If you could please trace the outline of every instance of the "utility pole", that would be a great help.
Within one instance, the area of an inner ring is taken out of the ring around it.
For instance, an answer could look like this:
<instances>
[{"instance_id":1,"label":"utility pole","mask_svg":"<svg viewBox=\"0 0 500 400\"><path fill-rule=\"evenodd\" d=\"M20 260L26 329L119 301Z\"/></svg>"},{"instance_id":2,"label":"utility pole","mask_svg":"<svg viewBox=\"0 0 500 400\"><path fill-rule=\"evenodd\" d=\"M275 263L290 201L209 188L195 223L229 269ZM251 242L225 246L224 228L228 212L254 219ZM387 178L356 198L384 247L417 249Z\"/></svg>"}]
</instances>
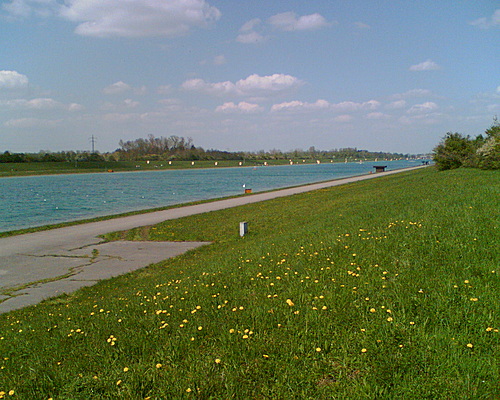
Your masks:
<instances>
[{"instance_id":1,"label":"utility pole","mask_svg":"<svg viewBox=\"0 0 500 400\"><path fill-rule=\"evenodd\" d=\"M91 138L90 141L91 139L92 150L92 154L96 153L95 152L95 143L96 139L93 134Z\"/></svg>"}]
</instances>

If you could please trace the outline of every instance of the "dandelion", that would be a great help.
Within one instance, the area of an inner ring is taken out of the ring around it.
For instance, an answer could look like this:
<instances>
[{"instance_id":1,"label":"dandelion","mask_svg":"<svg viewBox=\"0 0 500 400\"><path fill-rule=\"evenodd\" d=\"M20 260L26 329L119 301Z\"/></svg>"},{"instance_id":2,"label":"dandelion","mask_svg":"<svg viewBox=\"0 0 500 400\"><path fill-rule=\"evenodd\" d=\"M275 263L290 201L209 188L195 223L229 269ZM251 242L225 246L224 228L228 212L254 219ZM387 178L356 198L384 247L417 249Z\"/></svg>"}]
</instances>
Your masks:
<instances>
[{"instance_id":1,"label":"dandelion","mask_svg":"<svg viewBox=\"0 0 500 400\"><path fill-rule=\"evenodd\" d=\"M197 330L198 328L198 331L200 331L204 328L202 326L198 326Z\"/></svg>"},{"instance_id":2,"label":"dandelion","mask_svg":"<svg viewBox=\"0 0 500 400\"><path fill-rule=\"evenodd\" d=\"M122 380L118 380L116 383L117 386L121 384L122 382Z\"/></svg>"},{"instance_id":3,"label":"dandelion","mask_svg":"<svg viewBox=\"0 0 500 400\"><path fill-rule=\"evenodd\" d=\"M156 366L157 370L158 369L162 368L162 364L161 363L157 363Z\"/></svg>"},{"instance_id":4,"label":"dandelion","mask_svg":"<svg viewBox=\"0 0 500 400\"><path fill-rule=\"evenodd\" d=\"M263 354L263 358L265 359L269 359L269 355L265 354Z\"/></svg>"},{"instance_id":5,"label":"dandelion","mask_svg":"<svg viewBox=\"0 0 500 400\"><path fill-rule=\"evenodd\" d=\"M222 361L218 358L216 358L215 361L216 364L220 364L221 362Z\"/></svg>"},{"instance_id":6,"label":"dandelion","mask_svg":"<svg viewBox=\"0 0 500 400\"><path fill-rule=\"evenodd\" d=\"M370 308L370 310L368 310L372 313L375 313L376 311L376 309L374 308Z\"/></svg>"},{"instance_id":7,"label":"dandelion","mask_svg":"<svg viewBox=\"0 0 500 400\"><path fill-rule=\"evenodd\" d=\"M188 387L186 390L187 393L189 393L193 390L192 389Z\"/></svg>"},{"instance_id":8,"label":"dandelion","mask_svg":"<svg viewBox=\"0 0 500 400\"><path fill-rule=\"evenodd\" d=\"M468 343L467 346L469 348L473 348L473 344L472 343Z\"/></svg>"},{"instance_id":9,"label":"dandelion","mask_svg":"<svg viewBox=\"0 0 500 400\"><path fill-rule=\"evenodd\" d=\"M315 352L321 352L322 349L319 347L318 346L315 350L317 351Z\"/></svg>"},{"instance_id":10,"label":"dandelion","mask_svg":"<svg viewBox=\"0 0 500 400\"><path fill-rule=\"evenodd\" d=\"M410 321L409 325L410 324L411 325L415 325L415 322L414 321Z\"/></svg>"},{"instance_id":11,"label":"dandelion","mask_svg":"<svg viewBox=\"0 0 500 400\"><path fill-rule=\"evenodd\" d=\"M366 353L367 351L367 349L366 348L362 348L361 351L361 353Z\"/></svg>"},{"instance_id":12,"label":"dandelion","mask_svg":"<svg viewBox=\"0 0 500 400\"><path fill-rule=\"evenodd\" d=\"M294 304L292 300L291 299L287 299L286 302L290 307L294 306Z\"/></svg>"},{"instance_id":13,"label":"dandelion","mask_svg":"<svg viewBox=\"0 0 500 400\"><path fill-rule=\"evenodd\" d=\"M129 368L128 367L124 367L123 370L123 372L128 372L129 370Z\"/></svg>"},{"instance_id":14,"label":"dandelion","mask_svg":"<svg viewBox=\"0 0 500 400\"><path fill-rule=\"evenodd\" d=\"M14 390L11 390L8 392L9 396L13 396L15 392Z\"/></svg>"},{"instance_id":15,"label":"dandelion","mask_svg":"<svg viewBox=\"0 0 500 400\"><path fill-rule=\"evenodd\" d=\"M393 318L392 317L388 317L387 320L388 322L392 322L393 320Z\"/></svg>"}]
</instances>

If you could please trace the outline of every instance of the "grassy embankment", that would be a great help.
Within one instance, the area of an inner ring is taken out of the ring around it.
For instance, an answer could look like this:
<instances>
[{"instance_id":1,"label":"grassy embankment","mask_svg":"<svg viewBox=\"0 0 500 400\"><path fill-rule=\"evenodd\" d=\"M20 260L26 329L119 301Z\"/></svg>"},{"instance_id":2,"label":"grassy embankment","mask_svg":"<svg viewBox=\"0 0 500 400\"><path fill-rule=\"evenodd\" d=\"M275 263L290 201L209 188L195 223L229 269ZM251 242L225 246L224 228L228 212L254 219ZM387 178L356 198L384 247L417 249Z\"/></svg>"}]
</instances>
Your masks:
<instances>
[{"instance_id":1,"label":"grassy embankment","mask_svg":"<svg viewBox=\"0 0 500 400\"><path fill-rule=\"evenodd\" d=\"M0 177L38 175L78 173L95 173L113 171L113 172L134 171L146 171L176 169L209 168L217 168L247 166L260 166L266 163L269 165L285 165L291 162L288 160L246 160L242 161L234 160L223 160L219 161L172 161L170 165L168 161L152 161L149 163L142 161L96 162L43 162L21 163L0 163ZM316 159L293 159L292 162L303 164L316 164ZM320 159L321 162L329 163L334 160L328 159Z\"/></svg>"},{"instance_id":2,"label":"grassy embankment","mask_svg":"<svg viewBox=\"0 0 500 400\"><path fill-rule=\"evenodd\" d=\"M5 398L35 399L211 399L338 399L495 399L500 397L499 365L500 357L500 247L500 173L465 169L442 172L429 168L173 221L112 236L119 238L161 240L213 240L213 244L176 258L32 307L0 316L0 391L13 393ZM248 220L250 233L244 238L238 238L238 221Z\"/></svg>"}]
</instances>

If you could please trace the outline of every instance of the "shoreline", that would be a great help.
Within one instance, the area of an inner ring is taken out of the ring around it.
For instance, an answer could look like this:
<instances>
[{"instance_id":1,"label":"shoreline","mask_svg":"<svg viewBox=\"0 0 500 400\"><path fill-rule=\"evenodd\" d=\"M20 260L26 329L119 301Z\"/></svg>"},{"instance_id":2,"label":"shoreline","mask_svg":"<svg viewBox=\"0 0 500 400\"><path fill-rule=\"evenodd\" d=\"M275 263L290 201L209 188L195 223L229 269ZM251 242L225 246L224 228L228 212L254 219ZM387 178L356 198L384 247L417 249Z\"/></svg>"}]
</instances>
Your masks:
<instances>
[{"instance_id":1,"label":"shoreline","mask_svg":"<svg viewBox=\"0 0 500 400\"><path fill-rule=\"evenodd\" d=\"M350 177L331 179L303 184L255 192L251 194L240 194L200 200L184 203L173 204L161 207L146 208L122 213L99 216L69 221L53 224L42 225L5 231L0 231L0 239L7 237L17 236L32 233L91 223L110 220L132 216L141 215L189 206L214 202L230 199L250 196L260 194L270 193L283 190L299 188L319 184L363 176L378 175L382 175L379 173L370 173L366 174L354 175ZM418 165L386 171L381 174L386 174L391 172L408 170L422 167L430 165ZM121 171L118 173L149 172L153 172L158 170L144 171ZM255 168L250 166L242 166L240 167L220 167L223 168ZM287 163L282 165L273 165L273 167L292 166ZM196 168L197 170L208 169L210 168ZM60 175L73 175L71 174L57 174ZM311 165L309 164L296 164L299 165ZM33 175L36 176L47 176L45 175ZM176 169L177 172L182 169ZM21 178L21 176L13 178Z\"/></svg>"}]
</instances>

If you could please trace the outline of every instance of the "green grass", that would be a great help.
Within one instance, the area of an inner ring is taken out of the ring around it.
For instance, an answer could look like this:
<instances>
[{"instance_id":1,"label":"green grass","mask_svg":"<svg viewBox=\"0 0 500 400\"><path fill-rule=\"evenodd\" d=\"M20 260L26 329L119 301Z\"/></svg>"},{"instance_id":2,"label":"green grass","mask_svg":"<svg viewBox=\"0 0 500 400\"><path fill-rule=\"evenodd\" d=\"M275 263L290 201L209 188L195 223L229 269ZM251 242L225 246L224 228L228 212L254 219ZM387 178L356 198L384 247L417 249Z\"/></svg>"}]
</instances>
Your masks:
<instances>
[{"instance_id":1,"label":"green grass","mask_svg":"<svg viewBox=\"0 0 500 400\"><path fill-rule=\"evenodd\" d=\"M499 365L500 357L500 250L500 173L465 169L442 172L429 168L177 220L108 236L112 238L163 240L209 240L215 243L161 263L25 309L0 316L0 391L15 393L5 398L35 399L349 399L496 399L500 397ZM239 221L249 222L249 234L242 239L237 235Z\"/></svg>"}]
</instances>

